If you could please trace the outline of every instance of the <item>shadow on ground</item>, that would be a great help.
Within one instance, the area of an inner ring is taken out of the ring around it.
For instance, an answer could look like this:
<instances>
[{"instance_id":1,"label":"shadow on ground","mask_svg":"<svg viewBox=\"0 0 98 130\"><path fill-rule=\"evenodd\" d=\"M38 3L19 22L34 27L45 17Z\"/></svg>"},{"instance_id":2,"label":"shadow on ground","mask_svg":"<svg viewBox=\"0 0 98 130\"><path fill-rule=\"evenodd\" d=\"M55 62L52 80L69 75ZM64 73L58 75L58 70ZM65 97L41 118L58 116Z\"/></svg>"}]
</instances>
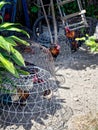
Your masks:
<instances>
[{"instance_id":1,"label":"shadow on ground","mask_svg":"<svg viewBox=\"0 0 98 130\"><path fill-rule=\"evenodd\" d=\"M57 68L57 70L62 69L62 70L64 69L68 69L68 68L76 70L82 70L88 68L86 67L94 68L92 69L96 68L97 65L98 67L98 53L95 54L90 52L87 48L88 47L83 46L76 52L72 53L68 52L70 53L68 57L66 57L66 54L62 56L62 52L61 51L61 56L58 56L58 58L56 62L55 63L55 64Z\"/></svg>"},{"instance_id":2,"label":"shadow on ground","mask_svg":"<svg viewBox=\"0 0 98 130\"><path fill-rule=\"evenodd\" d=\"M36 111L36 112L33 111L34 109L34 103L31 107L31 104L26 107L25 108L24 110L24 106L21 107L21 106L17 109L15 109L16 108L18 107L16 105L14 109L17 111L14 111L14 113L9 112L9 113L5 114L4 118L3 115L0 122L1 126L0 124L0 129L7 130L12 130L10 129L19 130L29 130L33 129L34 130L38 130L43 129L48 130L49 127L53 128L57 128L59 130L59 127L64 127L63 125L65 124L66 126L66 123L73 114L72 109L69 107L68 106L64 107L60 104L65 103L65 99L56 99L56 97L55 97L49 101L49 103L46 102L44 102L45 105L43 109L40 109L40 111ZM38 105L42 107L43 104L41 103L35 103ZM32 113L28 113L29 112L29 108L30 108L32 107ZM23 111L23 114L22 112L19 116L19 111ZM0 110L2 113L3 111ZM47 103L47 107L46 104L46 103ZM9 116L10 118L7 117ZM37 110L37 108L35 109ZM6 111L4 112L6 113ZM50 105L52 106L49 106ZM24 112L25 111L25 114ZM27 114L26 112L27 111Z\"/></svg>"}]
</instances>

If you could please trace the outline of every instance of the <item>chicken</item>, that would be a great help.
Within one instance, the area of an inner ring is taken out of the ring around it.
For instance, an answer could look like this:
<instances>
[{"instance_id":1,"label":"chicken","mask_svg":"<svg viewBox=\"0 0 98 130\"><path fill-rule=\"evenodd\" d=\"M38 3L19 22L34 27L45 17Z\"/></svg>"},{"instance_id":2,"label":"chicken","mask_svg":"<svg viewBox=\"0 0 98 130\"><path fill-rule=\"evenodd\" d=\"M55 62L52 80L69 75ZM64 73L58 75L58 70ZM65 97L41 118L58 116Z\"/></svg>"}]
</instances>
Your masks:
<instances>
[{"instance_id":1,"label":"chicken","mask_svg":"<svg viewBox=\"0 0 98 130\"><path fill-rule=\"evenodd\" d=\"M58 54L59 56L60 50L60 46L58 45L54 45L56 46L50 47L49 51L50 51L53 57L53 58L57 58Z\"/></svg>"},{"instance_id":2,"label":"chicken","mask_svg":"<svg viewBox=\"0 0 98 130\"><path fill-rule=\"evenodd\" d=\"M17 91L19 96L20 101L20 105L25 105L26 103L26 101L29 96L29 92L26 91L19 88Z\"/></svg>"},{"instance_id":3,"label":"chicken","mask_svg":"<svg viewBox=\"0 0 98 130\"><path fill-rule=\"evenodd\" d=\"M18 93L20 98L24 100L26 100L28 98L29 94L27 91L20 89L18 89Z\"/></svg>"},{"instance_id":4,"label":"chicken","mask_svg":"<svg viewBox=\"0 0 98 130\"><path fill-rule=\"evenodd\" d=\"M76 50L80 48L78 47L82 47L80 46L84 43L83 42L79 40L80 41L77 41L73 40L75 41L71 42L71 48L72 52L78 51Z\"/></svg>"},{"instance_id":5,"label":"chicken","mask_svg":"<svg viewBox=\"0 0 98 130\"><path fill-rule=\"evenodd\" d=\"M71 43L71 51L73 52L77 51L78 47L78 43L75 41Z\"/></svg>"},{"instance_id":6,"label":"chicken","mask_svg":"<svg viewBox=\"0 0 98 130\"><path fill-rule=\"evenodd\" d=\"M64 29L66 30L66 37L69 38L75 38L75 31L72 31L68 28Z\"/></svg>"},{"instance_id":7,"label":"chicken","mask_svg":"<svg viewBox=\"0 0 98 130\"><path fill-rule=\"evenodd\" d=\"M44 82L44 80L40 78L36 75L36 76L33 77L33 83L35 84Z\"/></svg>"}]
</instances>

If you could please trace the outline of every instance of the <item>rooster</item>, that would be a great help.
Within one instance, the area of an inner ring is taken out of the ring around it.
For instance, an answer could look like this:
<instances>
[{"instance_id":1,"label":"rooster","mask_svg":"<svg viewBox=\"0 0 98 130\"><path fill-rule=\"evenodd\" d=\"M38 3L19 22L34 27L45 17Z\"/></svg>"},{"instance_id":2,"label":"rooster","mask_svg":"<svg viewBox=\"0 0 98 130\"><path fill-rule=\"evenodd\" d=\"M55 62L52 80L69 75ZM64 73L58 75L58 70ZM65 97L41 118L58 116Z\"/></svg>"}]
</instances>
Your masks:
<instances>
[{"instance_id":1,"label":"rooster","mask_svg":"<svg viewBox=\"0 0 98 130\"><path fill-rule=\"evenodd\" d=\"M76 32L73 30L68 29L70 28L65 28L66 33L66 37L67 37L70 43L71 51L73 52L77 51L82 44L83 42L79 40L80 41L77 41L75 40L76 36Z\"/></svg>"},{"instance_id":2,"label":"rooster","mask_svg":"<svg viewBox=\"0 0 98 130\"><path fill-rule=\"evenodd\" d=\"M21 89L20 88L17 90L19 97L20 101L20 105L25 105L26 103L26 101L29 96L29 92Z\"/></svg>"},{"instance_id":3,"label":"rooster","mask_svg":"<svg viewBox=\"0 0 98 130\"><path fill-rule=\"evenodd\" d=\"M75 31L71 30L68 28L65 29L66 33L66 37L69 38L75 38L75 34L76 36Z\"/></svg>"},{"instance_id":4,"label":"rooster","mask_svg":"<svg viewBox=\"0 0 98 130\"><path fill-rule=\"evenodd\" d=\"M51 46L49 49L49 50L51 53L54 59L56 59L60 52L60 46L56 44L55 46Z\"/></svg>"},{"instance_id":5,"label":"rooster","mask_svg":"<svg viewBox=\"0 0 98 130\"><path fill-rule=\"evenodd\" d=\"M79 40L80 41L73 40L71 43L71 50L72 52L76 52L79 48L80 47L82 47L80 46L84 43L83 42Z\"/></svg>"}]
</instances>

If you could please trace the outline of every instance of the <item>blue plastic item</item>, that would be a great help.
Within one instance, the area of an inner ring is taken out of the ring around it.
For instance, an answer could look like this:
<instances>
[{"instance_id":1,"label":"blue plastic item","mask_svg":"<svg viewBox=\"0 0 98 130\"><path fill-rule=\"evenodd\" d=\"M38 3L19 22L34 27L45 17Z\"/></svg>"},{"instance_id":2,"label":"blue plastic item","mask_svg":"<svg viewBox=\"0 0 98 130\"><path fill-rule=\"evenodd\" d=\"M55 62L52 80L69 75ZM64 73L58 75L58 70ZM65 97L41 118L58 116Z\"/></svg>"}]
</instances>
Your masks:
<instances>
[{"instance_id":1,"label":"blue plastic item","mask_svg":"<svg viewBox=\"0 0 98 130\"><path fill-rule=\"evenodd\" d=\"M28 28L31 28L30 23L30 18L29 17L27 4L26 0L22 0L22 2L24 13L26 25Z\"/></svg>"},{"instance_id":2,"label":"blue plastic item","mask_svg":"<svg viewBox=\"0 0 98 130\"><path fill-rule=\"evenodd\" d=\"M15 22L16 13L17 1L18 0L13 0L13 2L12 13L11 22Z\"/></svg>"},{"instance_id":3,"label":"blue plastic item","mask_svg":"<svg viewBox=\"0 0 98 130\"><path fill-rule=\"evenodd\" d=\"M17 9L17 1L19 0L6 0L6 2L10 2L12 4L6 4L2 9L0 12L3 17L4 21L7 22L15 22L16 13ZM29 28L31 27L30 24L30 20L28 12L27 1L26 0L22 0L22 4L24 13L26 26ZM7 18L6 19L8 20L5 20L5 15Z\"/></svg>"},{"instance_id":4,"label":"blue plastic item","mask_svg":"<svg viewBox=\"0 0 98 130\"><path fill-rule=\"evenodd\" d=\"M1 11L1 14L4 20L4 21L11 22L15 22L16 13L17 1L18 0L6 0L6 2L10 2L10 4L8 4L4 5L4 6ZM4 18L7 17L7 19ZM1 1L2 0L0 0L0 1Z\"/></svg>"}]
</instances>

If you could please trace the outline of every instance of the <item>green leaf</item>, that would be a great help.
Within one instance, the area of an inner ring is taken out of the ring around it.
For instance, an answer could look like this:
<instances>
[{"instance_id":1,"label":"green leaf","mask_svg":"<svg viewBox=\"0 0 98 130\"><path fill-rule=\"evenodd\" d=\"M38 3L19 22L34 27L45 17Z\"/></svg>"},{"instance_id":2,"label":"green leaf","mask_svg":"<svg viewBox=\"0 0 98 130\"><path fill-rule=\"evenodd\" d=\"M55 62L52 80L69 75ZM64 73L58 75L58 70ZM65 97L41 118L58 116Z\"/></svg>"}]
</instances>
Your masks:
<instances>
[{"instance_id":1,"label":"green leaf","mask_svg":"<svg viewBox=\"0 0 98 130\"><path fill-rule=\"evenodd\" d=\"M96 51L96 47L92 47L91 50L91 52L95 52Z\"/></svg>"},{"instance_id":2,"label":"green leaf","mask_svg":"<svg viewBox=\"0 0 98 130\"><path fill-rule=\"evenodd\" d=\"M3 48L3 49L8 51L9 52L10 52L11 46L10 42L5 40L7 39L2 36L0 36L0 47Z\"/></svg>"},{"instance_id":3,"label":"green leaf","mask_svg":"<svg viewBox=\"0 0 98 130\"><path fill-rule=\"evenodd\" d=\"M13 38L9 37L5 37L4 39L9 43L10 43L11 46L17 46L17 45Z\"/></svg>"},{"instance_id":4,"label":"green leaf","mask_svg":"<svg viewBox=\"0 0 98 130\"><path fill-rule=\"evenodd\" d=\"M33 6L32 8L31 6L31 12L33 13L37 13L39 9L37 6Z\"/></svg>"},{"instance_id":5,"label":"green leaf","mask_svg":"<svg viewBox=\"0 0 98 130\"><path fill-rule=\"evenodd\" d=\"M88 33L87 35L86 33L86 37L89 37Z\"/></svg>"},{"instance_id":6,"label":"green leaf","mask_svg":"<svg viewBox=\"0 0 98 130\"><path fill-rule=\"evenodd\" d=\"M3 23L3 18L4 17L0 16L0 19Z\"/></svg>"},{"instance_id":7,"label":"green leaf","mask_svg":"<svg viewBox=\"0 0 98 130\"><path fill-rule=\"evenodd\" d=\"M79 41L79 40L82 41L83 40L84 41L87 39L84 37L81 38L77 38L74 40Z\"/></svg>"},{"instance_id":8,"label":"green leaf","mask_svg":"<svg viewBox=\"0 0 98 130\"><path fill-rule=\"evenodd\" d=\"M4 57L7 59L10 59L10 53L8 53L8 52L4 50L0 50L0 52L3 56ZM0 64L0 66L1 66L1 65Z\"/></svg>"},{"instance_id":9,"label":"green leaf","mask_svg":"<svg viewBox=\"0 0 98 130\"><path fill-rule=\"evenodd\" d=\"M17 72L22 75L29 75L30 73L26 71L19 69L17 69Z\"/></svg>"},{"instance_id":10,"label":"green leaf","mask_svg":"<svg viewBox=\"0 0 98 130\"><path fill-rule=\"evenodd\" d=\"M29 46L30 44L26 41L21 39L16 36L10 36L10 38L11 38L15 41L22 44Z\"/></svg>"},{"instance_id":11,"label":"green leaf","mask_svg":"<svg viewBox=\"0 0 98 130\"><path fill-rule=\"evenodd\" d=\"M27 35L29 39L30 37L30 35L25 31L16 27L15 27L9 26L11 27L7 27L4 29L3 30L3 31L7 30L5 31L13 31L21 33L26 35L26 37Z\"/></svg>"},{"instance_id":12,"label":"green leaf","mask_svg":"<svg viewBox=\"0 0 98 130\"><path fill-rule=\"evenodd\" d=\"M6 70L7 70L12 74L17 77L19 77L18 73L12 62L9 61L9 60L2 56L1 52L0 55L0 61Z\"/></svg>"},{"instance_id":13,"label":"green leaf","mask_svg":"<svg viewBox=\"0 0 98 130\"><path fill-rule=\"evenodd\" d=\"M22 56L17 50L12 47L11 50L11 54L12 52L11 57L16 64L20 66L25 66L24 60Z\"/></svg>"},{"instance_id":14,"label":"green leaf","mask_svg":"<svg viewBox=\"0 0 98 130\"><path fill-rule=\"evenodd\" d=\"M0 10L1 10L3 6L7 4L12 4L9 2L1 1L0 4Z\"/></svg>"},{"instance_id":15,"label":"green leaf","mask_svg":"<svg viewBox=\"0 0 98 130\"><path fill-rule=\"evenodd\" d=\"M15 23L3 22L4 23L0 24L0 30L2 30L4 28L13 27L11 26L22 25L19 23Z\"/></svg>"},{"instance_id":16,"label":"green leaf","mask_svg":"<svg viewBox=\"0 0 98 130\"><path fill-rule=\"evenodd\" d=\"M96 37L95 36L91 36L90 35L89 40L94 41L96 40Z\"/></svg>"},{"instance_id":17,"label":"green leaf","mask_svg":"<svg viewBox=\"0 0 98 130\"><path fill-rule=\"evenodd\" d=\"M95 41L86 40L85 43L87 46L94 46L96 44Z\"/></svg>"}]
</instances>

